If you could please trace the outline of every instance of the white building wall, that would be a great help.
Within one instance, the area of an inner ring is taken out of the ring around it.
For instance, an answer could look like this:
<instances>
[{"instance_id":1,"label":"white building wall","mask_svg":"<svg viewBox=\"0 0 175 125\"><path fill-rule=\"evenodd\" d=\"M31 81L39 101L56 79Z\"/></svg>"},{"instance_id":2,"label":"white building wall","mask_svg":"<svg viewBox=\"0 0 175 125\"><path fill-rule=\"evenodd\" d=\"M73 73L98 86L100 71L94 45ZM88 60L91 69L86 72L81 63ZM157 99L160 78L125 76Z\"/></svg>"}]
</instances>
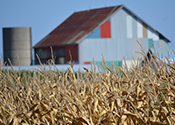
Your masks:
<instances>
[{"instance_id":1,"label":"white building wall","mask_svg":"<svg viewBox=\"0 0 175 125\"><path fill-rule=\"evenodd\" d=\"M84 62L91 62L93 57L94 57L95 61L101 61L102 59L102 53L106 61L118 61L123 60L123 56L124 57L128 60L128 59L131 60L132 58L132 49L133 51L132 43L132 39L127 39L127 32L126 19L128 15L124 10L122 10L117 12L110 18L111 24L111 38L87 38L83 40L83 47L84 55L83 53ZM132 34L131 36L132 30L132 23L133 21L131 16L130 15L129 20L132 22L128 22L130 26L129 25L130 29L131 33L130 33L128 32L129 37L132 37Z\"/></svg>"},{"instance_id":2,"label":"white building wall","mask_svg":"<svg viewBox=\"0 0 175 125\"><path fill-rule=\"evenodd\" d=\"M112 33L111 31L112 35L112 39L117 38L126 38L127 33L126 32L126 18L127 14L122 8L121 10L113 14L111 18L111 29Z\"/></svg>"},{"instance_id":3,"label":"white building wall","mask_svg":"<svg viewBox=\"0 0 175 125\"><path fill-rule=\"evenodd\" d=\"M153 39L153 35L154 35L153 31L148 27L147 26L147 31L148 37L149 39Z\"/></svg>"},{"instance_id":4,"label":"white building wall","mask_svg":"<svg viewBox=\"0 0 175 125\"><path fill-rule=\"evenodd\" d=\"M132 19L131 15L127 15L126 18L126 24L127 30L126 28L127 34L127 38L133 38L133 31L132 33L133 28L132 23Z\"/></svg>"},{"instance_id":5,"label":"white building wall","mask_svg":"<svg viewBox=\"0 0 175 125\"><path fill-rule=\"evenodd\" d=\"M137 20L137 38L143 38L143 29L142 22L139 20Z\"/></svg>"},{"instance_id":6,"label":"white building wall","mask_svg":"<svg viewBox=\"0 0 175 125\"><path fill-rule=\"evenodd\" d=\"M154 32L153 35L153 39L154 41L158 41L159 40L159 36L158 33Z\"/></svg>"},{"instance_id":7,"label":"white building wall","mask_svg":"<svg viewBox=\"0 0 175 125\"><path fill-rule=\"evenodd\" d=\"M158 41L160 42L159 47L164 47L164 43L162 46L162 41L159 40L159 37L157 33L149 28L148 27L147 34L148 38L143 38L143 29L142 22L139 20L129 15L125 10L121 9L121 10L113 14L110 19L111 23L111 38L88 38L84 39L82 43L83 49L83 61L86 62L92 62L94 56L95 61L102 61L102 53L106 61L122 61L124 56L126 60L132 60L132 56L136 59L142 57L142 55L135 52L140 52L141 48L137 42L136 40L138 40L141 44L144 49L145 52L147 52L149 47L148 46L148 40L149 38L153 39L157 46Z\"/></svg>"},{"instance_id":8,"label":"white building wall","mask_svg":"<svg viewBox=\"0 0 175 125\"><path fill-rule=\"evenodd\" d=\"M137 28L137 21L136 17L132 16L132 24L133 24L132 28L133 38L137 38L137 33L138 35Z\"/></svg>"},{"instance_id":9,"label":"white building wall","mask_svg":"<svg viewBox=\"0 0 175 125\"><path fill-rule=\"evenodd\" d=\"M83 48L83 42L80 42L78 46L78 50L79 56L78 54L79 60L78 59L79 63L80 64L84 64L83 55L84 57L83 51L84 53Z\"/></svg>"},{"instance_id":10,"label":"white building wall","mask_svg":"<svg viewBox=\"0 0 175 125\"><path fill-rule=\"evenodd\" d=\"M164 48L167 49L168 49L168 40L167 42L164 38Z\"/></svg>"},{"instance_id":11,"label":"white building wall","mask_svg":"<svg viewBox=\"0 0 175 125\"><path fill-rule=\"evenodd\" d=\"M148 38L154 39L152 40L154 41L158 41L159 40L159 36L158 33L157 33L148 27L147 29L148 33Z\"/></svg>"}]
</instances>

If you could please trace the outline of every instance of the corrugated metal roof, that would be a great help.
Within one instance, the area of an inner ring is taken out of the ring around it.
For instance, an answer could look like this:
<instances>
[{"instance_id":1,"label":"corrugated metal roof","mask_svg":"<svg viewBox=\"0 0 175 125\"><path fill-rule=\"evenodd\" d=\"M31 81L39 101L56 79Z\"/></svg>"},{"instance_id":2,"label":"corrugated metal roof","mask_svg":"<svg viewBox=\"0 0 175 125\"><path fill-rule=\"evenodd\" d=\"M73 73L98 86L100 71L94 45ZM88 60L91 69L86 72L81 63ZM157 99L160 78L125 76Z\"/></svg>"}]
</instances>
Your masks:
<instances>
[{"instance_id":1,"label":"corrugated metal roof","mask_svg":"<svg viewBox=\"0 0 175 125\"><path fill-rule=\"evenodd\" d=\"M57 27L50 33L33 47L36 48L52 46L56 46L68 44L73 44L77 43L77 41L83 38L89 34L97 27L106 19L112 15L117 9L121 7L122 6L117 6L113 7L109 7L97 9L90 10L78 12L73 13L72 15L61 24Z\"/></svg>"},{"instance_id":2,"label":"corrugated metal roof","mask_svg":"<svg viewBox=\"0 0 175 125\"><path fill-rule=\"evenodd\" d=\"M163 37L169 42L170 42L169 40L156 30L149 25L143 20L130 10L126 7L124 5L120 5L120 6L109 7L97 9L90 10L78 12L73 13L72 15L61 24L57 27L50 33L34 46L33 48L38 48L52 46L59 46L69 44L75 44L79 42L86 37L103 22L109 18L112 14L121 8L123 8L130 12L132 14L146 25Z\"/></svg>"}]
</instances>

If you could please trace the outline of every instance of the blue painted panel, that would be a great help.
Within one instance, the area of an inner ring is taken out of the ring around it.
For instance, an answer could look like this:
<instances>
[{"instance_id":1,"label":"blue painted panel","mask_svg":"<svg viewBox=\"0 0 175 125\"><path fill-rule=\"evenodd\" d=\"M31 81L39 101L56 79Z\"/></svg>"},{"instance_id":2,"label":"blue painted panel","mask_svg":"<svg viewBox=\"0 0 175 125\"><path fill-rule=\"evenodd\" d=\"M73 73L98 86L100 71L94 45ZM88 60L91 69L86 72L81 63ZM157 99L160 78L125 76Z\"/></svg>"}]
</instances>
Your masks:
<instances>
[{"instance_id":1,"label":"blue painted panel","mask_svg":"<svg viewBox=\"0 0 175 125\"><path fill-rule=\"evenodd\" d=\"M98 27L95 31L90 34L87 38L101 38L100 33L100 27Z\"/></svg>"},{"instance_id":2,"label":"blue painted panel","mask_svg":"<svg viewBox=\"0 0 175 125\"><path fill-rule=\"evenodd\" d=\"M174 58L175 56L175 54L174 54L172 49L169 49L169 56L168 53L167 49L156 49L156 53L159 53L159 55L156 55L161 58L163 54L163 58L167 57L170 58ZM156 54L154 52L153 50L153 54Z\"/></svg>"},{"instance_id":3,"label":"blue painted panel","mask_svg":"<svg viewBox=\"0 0 175 125\"><path fill-rule=\"evenodd\" d=\"M169 54L170 58L175 58L175 54L173 53L171 53Z\"/></svg>"}]
</instances>

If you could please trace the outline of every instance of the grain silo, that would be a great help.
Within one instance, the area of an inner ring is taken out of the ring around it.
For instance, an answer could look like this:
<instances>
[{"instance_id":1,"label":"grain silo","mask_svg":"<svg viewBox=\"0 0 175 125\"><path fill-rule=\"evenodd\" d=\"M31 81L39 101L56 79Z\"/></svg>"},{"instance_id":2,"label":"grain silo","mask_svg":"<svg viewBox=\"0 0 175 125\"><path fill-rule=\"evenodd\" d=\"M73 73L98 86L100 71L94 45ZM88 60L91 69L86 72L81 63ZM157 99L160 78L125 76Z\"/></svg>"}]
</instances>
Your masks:
<instances>
[{"instance_id":1,"label":"grain silo","mask_svg":"<svg viewBox=\"0 0 175 125\"><path fill-rule=\"evenodd\" d=\"M18 60L17 55L19 58L20 65L24 66L28 66L31 65L32 61L32 50L31 33L31 28L29 27L15 27L13 28L3 28L3 48L4 58L4 62L9 63L8 58L9 58L14 66L17 65L18 65Z\"/></svg>"}]
</instances>

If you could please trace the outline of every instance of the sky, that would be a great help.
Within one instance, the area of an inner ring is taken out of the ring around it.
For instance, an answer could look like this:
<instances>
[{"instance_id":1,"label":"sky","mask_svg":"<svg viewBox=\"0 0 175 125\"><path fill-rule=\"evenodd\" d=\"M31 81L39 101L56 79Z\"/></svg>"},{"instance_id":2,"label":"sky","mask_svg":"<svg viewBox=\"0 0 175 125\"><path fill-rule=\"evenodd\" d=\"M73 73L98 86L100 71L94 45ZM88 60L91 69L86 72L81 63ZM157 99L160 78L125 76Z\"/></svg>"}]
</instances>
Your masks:
<instances>
[{"instance_id":1,"label":"sky","mask_svg":"<svg viewBox=\"0 0 175 125\"><path fill-rule=\"evenodd\" d=\"M65 20L72 14L75 12L92 9L119 5L123 4L151 26L162 34L172 42L169 45L169 49L175 49L175 6L175 0L0 0L0 53L3 53L3 45L2 28L11 27L32 27L32 46L33 46L48 34Z\"/></svg>"}]
</instances>

